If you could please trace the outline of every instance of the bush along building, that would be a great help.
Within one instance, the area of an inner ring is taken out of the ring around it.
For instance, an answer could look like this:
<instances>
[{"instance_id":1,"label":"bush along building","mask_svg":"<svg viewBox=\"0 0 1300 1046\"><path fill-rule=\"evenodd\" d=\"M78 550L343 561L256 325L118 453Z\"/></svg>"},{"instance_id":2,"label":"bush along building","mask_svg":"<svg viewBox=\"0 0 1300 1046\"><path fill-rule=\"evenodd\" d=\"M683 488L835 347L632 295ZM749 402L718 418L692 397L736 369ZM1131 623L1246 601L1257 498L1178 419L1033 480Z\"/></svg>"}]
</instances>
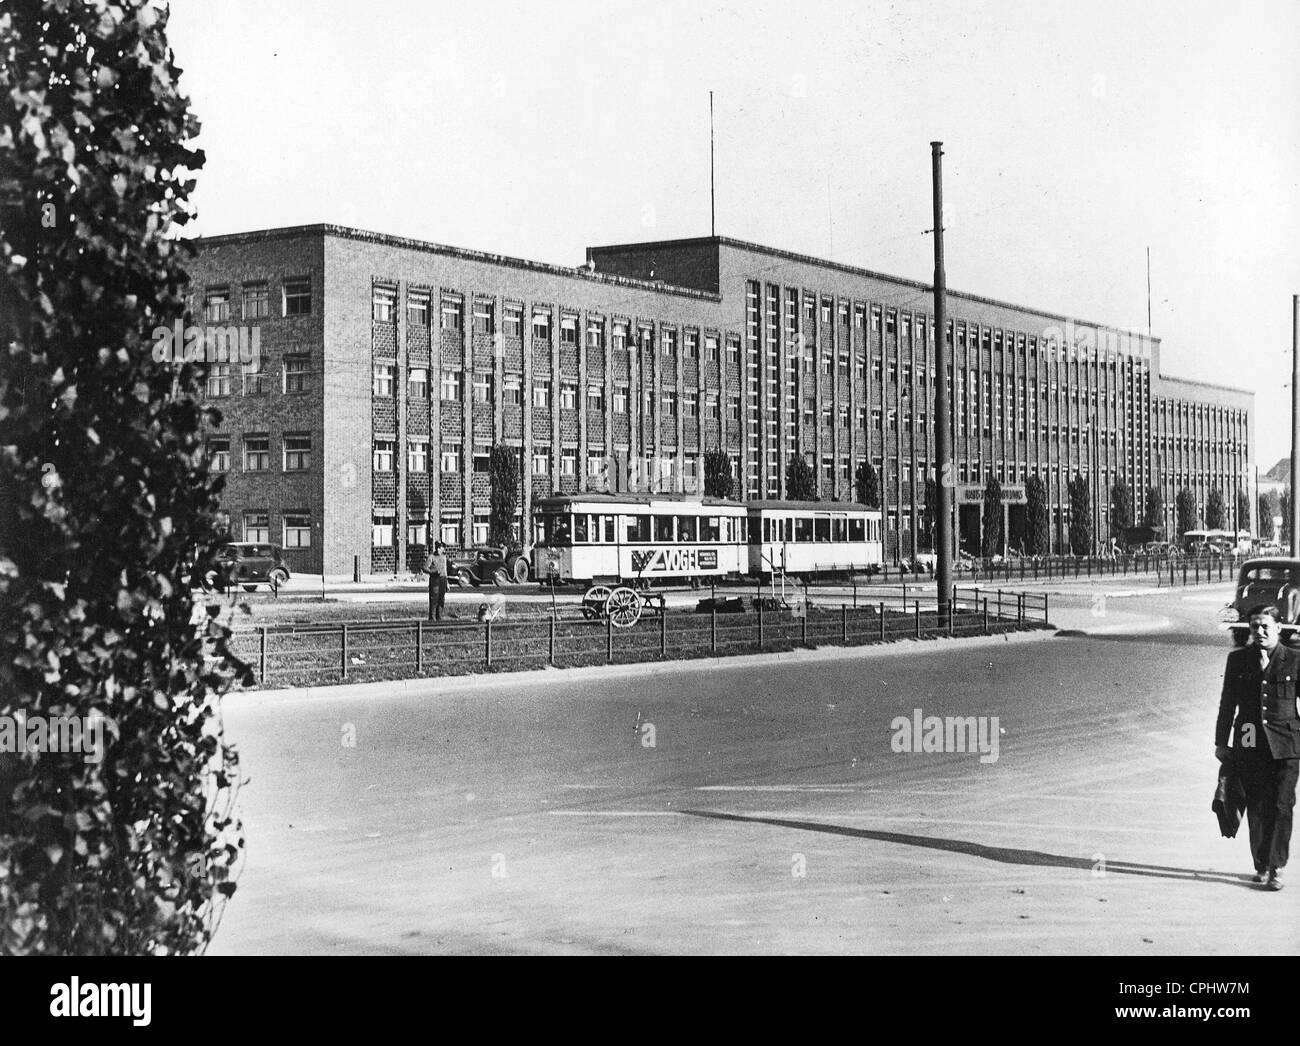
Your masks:
<instances>
[{"instance_id":1,"label":"bush along building","mask_svg":"<svg viewBox=\"0 0 1300 1046\"><path fill-rule=\"evenodd\" d=\"M208 436L209 461L228 476L223 501L234 538L283 544L291 570L329 573L392 573L418 569L431 542L483 543L489 528L488 455L499 444L519 454L519 532L538 497L584 490L701 490L706 452L724 452L743 498L783 498L789 459L801 454L812 468L819 499L854 500L854 474L865 461L877 470L889 560L929 548L926 479L956 486L959 539L972 552L981 544L981 511L987 479L998 479L1005 508L1004 541L1016 548L1026 537L1025 480L1036 475L1046 484L1051 551L1068 551L1071 477L1087 481L1093 541L1105 543L1112 486L1122 480L1133 493L1133 517L1142 519L1151 487L1160 490L1166 533L1173 533L1176 493L1189 488L1202 506L1219 490L1233 525L1253 440L1253 393L1161 376L1159 339L964 293L949 293L954 461L934 459L934 327L926 284L721 237L590 248L584 266L570 268L328 225L314 225L203 238L190 269L193 322L259 327L260 352L254 364L207 362L206 394L224 417Z\"/></svg>"}]
</instances>

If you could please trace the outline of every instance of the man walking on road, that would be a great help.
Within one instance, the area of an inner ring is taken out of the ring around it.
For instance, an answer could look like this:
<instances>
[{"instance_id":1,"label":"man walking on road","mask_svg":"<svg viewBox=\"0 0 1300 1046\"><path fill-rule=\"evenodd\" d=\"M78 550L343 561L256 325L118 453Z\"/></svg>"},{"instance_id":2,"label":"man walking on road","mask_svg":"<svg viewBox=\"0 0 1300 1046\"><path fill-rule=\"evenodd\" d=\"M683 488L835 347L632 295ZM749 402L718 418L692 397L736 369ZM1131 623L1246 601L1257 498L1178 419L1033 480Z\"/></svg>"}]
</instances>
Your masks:
<instances>
[{"instance_id":1,"label":"man walking on road","mask_svg":"<svg viewBox=\"0 0 1300 1046\"><path fill-rule=\"evenodd\" d=\"M441 620L448 586L447 572L448 566L444 543L437 541L424 567L424 571L429 574L429 620Z\"/></svg>"},{"instance_id":2,"label":"man walking on road","mask_svg":"<svg viewBox=\"0 0 1300 1046\"><path fill-rule=\"evenodd\" d=\"M1256 873L1254 880L1272 891L1282 889L1281 871L1287 862L1300 764L1300 715L1297 708L1297 680L1300 676L1300 652L1280 643L1280 616L1275 606L1259 605L1249 612L1250 644L1229 653L1215 732L1216 757L1234 768L1245 791L1250 844ZM1230 730L1234 740L1233 748L1227 747Z\"/></svg>"}]
</instances>

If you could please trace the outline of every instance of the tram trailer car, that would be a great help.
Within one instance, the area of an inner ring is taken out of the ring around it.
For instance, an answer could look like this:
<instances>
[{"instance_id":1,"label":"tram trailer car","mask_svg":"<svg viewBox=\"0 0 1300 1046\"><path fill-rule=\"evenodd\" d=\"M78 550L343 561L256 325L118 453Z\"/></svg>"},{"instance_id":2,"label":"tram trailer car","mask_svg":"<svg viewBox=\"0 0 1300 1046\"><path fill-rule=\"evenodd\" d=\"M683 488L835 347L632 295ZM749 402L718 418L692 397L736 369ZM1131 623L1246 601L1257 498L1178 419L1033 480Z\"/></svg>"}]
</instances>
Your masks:
<instances>
[{"instance_id":1,"label":"tram trailer car","mask_svg":"<svg viewBox=\"0 0 1300 1046\"><path fill-rule=\"evenodd\" d=\"M769 580L774 571L783 571L787 576L814 577L825 574L861 571L880 566L883 561L882 512L860 504L850 503L759 500L745 503L749 517L748 570L750 575Z\"/></svg>"},{"instance_id":2,"label":"tram trailer car","mask_svg":"<svg viewBox=\"0 0 1300 1046\"><path fill-rule=\"evenodd\" d=\"M739 576L746 571L746 509L744 503L712 498L692 498L662 494L585 494L543 498L534 503L535 571L539 581L554 575L557 581L586 585L622 582L685 582Z\"/></svg>"}]
</instances>

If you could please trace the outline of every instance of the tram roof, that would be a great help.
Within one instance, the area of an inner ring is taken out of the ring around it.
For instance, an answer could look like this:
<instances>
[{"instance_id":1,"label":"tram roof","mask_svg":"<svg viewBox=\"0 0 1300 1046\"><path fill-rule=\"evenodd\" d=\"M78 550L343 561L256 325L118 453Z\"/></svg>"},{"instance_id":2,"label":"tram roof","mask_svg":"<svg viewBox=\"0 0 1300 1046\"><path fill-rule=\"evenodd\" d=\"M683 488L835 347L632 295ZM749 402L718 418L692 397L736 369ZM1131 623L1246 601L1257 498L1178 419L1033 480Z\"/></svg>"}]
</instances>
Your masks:
<instances>
[{"instance_id":1,"label":"tram roof","mask_svg":"<svg viewBox=\"0 0 1300 1046\"><path fill-rule=\"evenodd\" d=\"M695 496L676 493L632 493L618 494L596 493L574 493L548 496L534 499L534 506L582 503L617 505L648 505L652 503L673 503L685 505L704 505L714 507L729 507L744 508L746 503L737 501L706 496Z\"/></svg>"},{"instance_id":2,"label":"tram roof","mask_svg":"<svg viewBox=\"0 0 1300 1046\"><path fill-rule=\"evenodd\" d=\"M745 503L747 507L763 510L814 511L852 511L879 512L879 509L873 509L862 503L821 501L793 501L768 499L766 500L753 500Z\"/></svg>"}]
</instances>

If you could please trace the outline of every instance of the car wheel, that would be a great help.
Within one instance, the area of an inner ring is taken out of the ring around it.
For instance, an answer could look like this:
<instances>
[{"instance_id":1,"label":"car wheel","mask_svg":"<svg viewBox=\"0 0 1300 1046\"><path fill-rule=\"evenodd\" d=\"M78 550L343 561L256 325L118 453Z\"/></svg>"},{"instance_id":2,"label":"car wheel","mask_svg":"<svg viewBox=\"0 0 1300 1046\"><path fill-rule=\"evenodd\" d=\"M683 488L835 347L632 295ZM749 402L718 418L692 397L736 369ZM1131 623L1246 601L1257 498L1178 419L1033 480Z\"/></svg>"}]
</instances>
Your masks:
<instances>
[{"instance_id":1,"label":"car wheel","mask_svg":"<svg viewBox=\"0 0 1300 1046\"><path fill-rule=\"evenodd\" d=\"M242 587L247 592L255 592L258 586L255 584L243 584Z\"/></svg>"},{"instance_id":2,"label":"car wheel","mask_svg":"<svg viewBox=\"0 0 1300 1046\"><path fill-rule=\"evenodd\" d=\"M510 574L505 567L497 567L493 573L493 581L497 586L502 587L509 585L512 579Z\"/></svg>"},{"instance_id":3,"label":"car wheel","mask_svg":"<svg viewBox=\"0 0 1300 1046\"><path fill-rule=\"evenodd\" d=\"M467 569L462 568L455 571L455 578L459 586L463 588L467 588L471 586L473 580L471 574Z\"/></svg>"},{"instance_id":4,"label":"car wheel","mask_svg":"<svg viewBox=\"0 0 1300 1046\"><path fill-rule=\"evenodd\" d=\"M289 577L288 572L282 569L275 569L270 574L270 583L273 590L276 590L284 585L288 581Z\"/></svg>"},{"instance_id":5,"label":"car wheel","mask_svg":"<svg viewBox=\"0 0 1300 1046\"><path fill-rule=\"evenodd\" d=\"M510 568L515 583L522 584L526 583L529 579L530 571L530 564L525 558L519 557L513 563Z\"/></svg>"},{"instance_id":6,"label":"car wheel","mask_svg":"<svg viewBox=\"0 0 1300 1046\"><path fill-rule=\"evenodd\" d=\"M201 587L204 592L212 592L218 587L219 577L218 573L213 570L209 570L201 577Z\"/></svg>"}]
</instances>

